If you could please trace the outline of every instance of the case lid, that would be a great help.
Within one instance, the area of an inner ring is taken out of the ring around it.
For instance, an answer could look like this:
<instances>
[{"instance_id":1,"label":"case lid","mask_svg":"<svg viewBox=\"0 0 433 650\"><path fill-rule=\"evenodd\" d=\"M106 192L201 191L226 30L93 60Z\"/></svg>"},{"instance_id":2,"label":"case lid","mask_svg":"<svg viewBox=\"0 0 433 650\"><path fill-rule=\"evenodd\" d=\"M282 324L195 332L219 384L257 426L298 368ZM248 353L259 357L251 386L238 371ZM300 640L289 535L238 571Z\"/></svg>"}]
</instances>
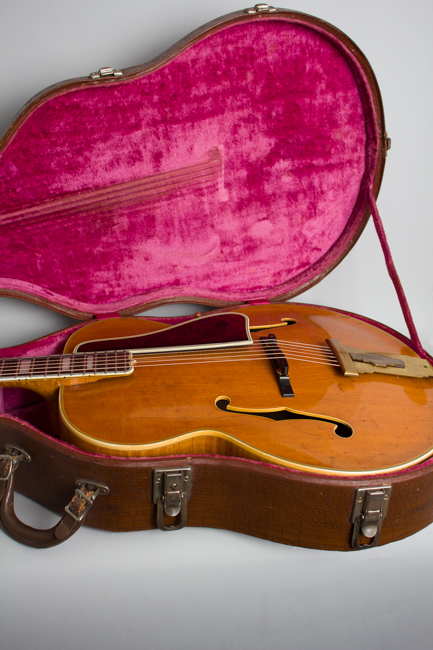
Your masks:
<instances>
[{"instance_id":1,"label":"case lid","mask_svg":"<svg viewBox=\"0 0 433 650\"><path fill-rule=\"evenodd\" d=\"M346 36L323 21L285 9L254 13L236 12L201 28L149 64L123 71L123 77L80 78L52 87L34 98L22 111L0 143L0 294L27 299L79 318L115 312L129 314L164 303L184 301L221 306L256 300L286 301L318 281L342 260L362 232L368 217L368 186L373 183L377 194L384 165L385 137L382 107L376 80L364 56Z\"/></svg>"}]
</instances>

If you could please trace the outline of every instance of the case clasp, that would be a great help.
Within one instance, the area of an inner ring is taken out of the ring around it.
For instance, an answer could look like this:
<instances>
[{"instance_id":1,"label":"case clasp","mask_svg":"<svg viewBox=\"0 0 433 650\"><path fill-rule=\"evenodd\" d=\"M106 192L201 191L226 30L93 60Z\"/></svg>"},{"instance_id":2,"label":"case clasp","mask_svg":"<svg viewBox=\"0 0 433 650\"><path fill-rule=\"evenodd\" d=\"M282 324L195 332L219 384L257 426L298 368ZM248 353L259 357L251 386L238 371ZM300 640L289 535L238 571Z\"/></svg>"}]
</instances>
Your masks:
<instances>
[{"instance_id":1,"label":"case clasp","mask_svg":"<svg viewBox=\"0 0 433 650\"><path fill-rule=\"evenodd\" d=\"M253 8L249 8L245 9L245 13L251 14L269 12L275 12L276 8L272 6L270 6L266 4L256 4Z\"/></svg>"},{"instance_id":2,"label":"case clasp","mask_svg":"<svg viewBox=\"0 0 433 650\"><path fill-rule=\"evenodd\" d=\"M380 486L375 488L360 488L356 490L351 519L353 526L351 542L352 548L359 550L376 546L379 541L383 519L385 518L387 512L391 490L391 486ZM359 544L358 538L361 533L367 538L371 538L372 542L365 544Z\"/></svg>"},{"instance_id":3,"label":"case clasp","mask_svg":"<svg viewBox=\"0 0 433 650\"><path fill-rule=\"evenodd\" d=\"M108 494L110 490L107 485L80 479L75 481L76 490L72 499L68 505L64 508L65 512L78 522L82 521L98 496Z\"/></svg>"},{"instance_id":4,"label":"case clasp","mask_svg":"<svg viewBox=\"0 0 433 650\"><path fill-rule=\"evenodd\" d=\"M108 76L121 77L123 76L123 72L121 70L117 70L111 67L105 67L107 68L102 68L95 72L90 73L89 78L93 80L94 79L98 79L102 77Z\"/></svg>"},{"instance_id":5,"label":"case clasp","mask_svg":"<svg viewBox=\"0 0 433 650\"><path fill-rule=\"evenodd\" d=\"M191 486L191 479L192 467L185 468L159 469L154 469L153 494L153 501L157 506L157 525L160 530L177 530L184 527L187 521L187 502L190 498ZM164 525L164 514L173 518L179 517L178 522L170 526Z\"/></svg>"}]
</instances>

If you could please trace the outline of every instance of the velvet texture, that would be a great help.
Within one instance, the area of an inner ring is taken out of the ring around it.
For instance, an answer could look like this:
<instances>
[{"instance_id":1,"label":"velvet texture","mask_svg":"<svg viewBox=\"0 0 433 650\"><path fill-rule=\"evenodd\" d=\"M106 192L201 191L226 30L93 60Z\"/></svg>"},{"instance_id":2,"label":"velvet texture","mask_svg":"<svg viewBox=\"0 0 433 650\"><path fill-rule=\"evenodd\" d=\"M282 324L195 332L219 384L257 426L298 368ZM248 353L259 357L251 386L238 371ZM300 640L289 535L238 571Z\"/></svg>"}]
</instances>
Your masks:
<instances>
[{"instance_id":1,"label":"velvet texture","mask_svg":"<svg viewBox=\"0 0 433 650\"><path fill-rule=\"evenodd\" d=\"M260 20L224 27L191 46L161 67L138 78L65 91L45 101L29 115L0 155L0 288L24 292L76 310L97 315L180 296L234 301L276 297L318 276L344 250L359 225L367 204L367 189L374 176L378 147L376 120L367 80L350 51L321 29L283 18Z\"/></svg>"}]
</instances>

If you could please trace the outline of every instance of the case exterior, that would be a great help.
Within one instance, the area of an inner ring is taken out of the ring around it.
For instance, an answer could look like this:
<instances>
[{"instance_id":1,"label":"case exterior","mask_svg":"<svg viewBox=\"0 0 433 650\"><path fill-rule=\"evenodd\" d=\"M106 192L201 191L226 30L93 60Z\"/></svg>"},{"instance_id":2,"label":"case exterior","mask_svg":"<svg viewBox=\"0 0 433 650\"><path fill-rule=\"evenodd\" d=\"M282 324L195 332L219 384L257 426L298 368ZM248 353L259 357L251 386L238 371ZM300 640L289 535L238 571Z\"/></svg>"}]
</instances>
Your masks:
<instances>
[{"instance_id":1,"label":"case exterior","mask_svg":"<svg viewBox=\"0 0 433 650\"><path fill-rule=\"evenodd\" d=\"M71 446L39 430L40 408L17 394L11 396L0 420L0 448L7 444L24 449L32 457L29 464L21 463L14 473L19 491L60 514L71 497L77 480L109 485L109 494L99 497L86 516L84 524L105 530L120 531L156 528L156 508L153 498L154 469L192 467L192 479L187 525L223 528L283 543L328 550L349 550L353 548L352 510L357 489L391 486L392 494L378 541L380 545L403 538L430 524L432 520L433 460L399 473L371 477L343 478L309 474L254 461L218 456L182 456L158 458L117 458L88 453ZM119 280L115 275L110 278L112 293L107 300L77 291L62 293L58 287L42 288L29 276L29 287L9 269L0 294L28 299L76 317L85 318L132 314L168 302L198 302L224 308L250 301L281 301L292 297L318 281L340 262L357 240L368 218L368 187L372 184L377 195L382 175L387 145L380 95L374 75L362 54L344 34L320 20L288 10L277 10L273 15L236 13L213 22L193 34L153 62L124 72L124 83L150 78L152 73L165 70L207 39L231 29L243 29L248 21L266 29L267 21L280 21L298 30L313 30L315 38L324 39L340 52L360 79L361 104L367 113L366 160L358 169L359 183L356 198L347 201L344 223L320 258L313 259L299 275L290 271L281 286L255 289L252 283L244 293L233 285L226 290L209 283L194 293L192 280L184 285L177 296L175 283L155 293L148 286L135 298L133 285L116 286ZM89 87L89 80L79 79L53 88L35 98L21 114L3 139L0 151L5 161L4 179L16 144L16 159L22 157L18 139L35 132L27 127L50 102ZM31 226L50 227L49 217L59 208L55 202L60 200L69 219L74 211L70 185L65 200L61 191L59 199L54 191L43 197L26 197L15 211L6 202L0 213L7 227L28 216L30 205ZM59 352L74 327L27 346L20 346L19 354L25 355L36 349L42 354ZM90 82L92 89L114 87L120 80L102 76ZM125 191L118 178L89 189L99 191L114 182L119 192ZM214 157L206 172L219 174L220 158ZM89 188L85 183L77 186L79 201ZM86 202L87 214L100 204ZM146 177L156 178L154 167ZM27 421L21 415L32 412ZM122 182L129 183L136 179L127 178ZM106 241L104 254L110 251ZM164 183L162 175L155 180Z\"/></svg>"},{"instance_id":2,"label":"case exterior","mask_svg":"<svg viewBox=\"0 0 433 650\"><path fill-rule=\"evenodd\" d=\"M17 490L62 516L65 505L71 500L77 478L109 485L110 494L99 497L87 515L85 525L109 531L145 530L156 528L156 510L152 496L154 470L178 468L187 466L192 468L191 496L188 505L188 526L222 528L277 542L317 549L346 551L352 549L353 525L350 518L357 488L373 488L391 484L392 488L388 511L384 519L378 546L407 537L428 525L433 521L431 504L433 496L433 461L428 461L420 466L392 475L353 479L328 477L308 474L262 463L234 458L201 456L152 459L126 459L99 457L71 447L20 423L11 421L2 423L0 441L24 448L31 456L32 462L16 469Z\"/></svg>"}]
</instances>

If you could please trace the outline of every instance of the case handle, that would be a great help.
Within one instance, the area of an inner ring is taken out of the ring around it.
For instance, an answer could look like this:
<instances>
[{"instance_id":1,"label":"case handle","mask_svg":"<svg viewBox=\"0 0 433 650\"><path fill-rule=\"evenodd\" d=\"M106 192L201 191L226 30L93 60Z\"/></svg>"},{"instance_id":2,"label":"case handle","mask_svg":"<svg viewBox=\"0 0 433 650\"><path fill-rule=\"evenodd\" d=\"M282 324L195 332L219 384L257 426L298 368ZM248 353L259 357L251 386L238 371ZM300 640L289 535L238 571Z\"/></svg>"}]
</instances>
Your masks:
<instances>
[{"instance_id":1,"label":"case handle","mask_svg":"<svg viewBox=\"0 0 433 650\"><path fill-rule=\"evenodd\" d=\"M14 505L14 480L16 469L22 460L30 463L30 456L22 449L13 445L5 445L5 453L0 456L0 523L5 532L15 540L26 545L38 548L48 548L59 544L70 538L82 525L88 512L97 496L109 493L109 488L104 485L82 480L75 482L76 487L75 492L70 502L65 508L65 515L54 527L44 530L36 529L23 523L15 514Z\"/></svg>"}]
</instances>

